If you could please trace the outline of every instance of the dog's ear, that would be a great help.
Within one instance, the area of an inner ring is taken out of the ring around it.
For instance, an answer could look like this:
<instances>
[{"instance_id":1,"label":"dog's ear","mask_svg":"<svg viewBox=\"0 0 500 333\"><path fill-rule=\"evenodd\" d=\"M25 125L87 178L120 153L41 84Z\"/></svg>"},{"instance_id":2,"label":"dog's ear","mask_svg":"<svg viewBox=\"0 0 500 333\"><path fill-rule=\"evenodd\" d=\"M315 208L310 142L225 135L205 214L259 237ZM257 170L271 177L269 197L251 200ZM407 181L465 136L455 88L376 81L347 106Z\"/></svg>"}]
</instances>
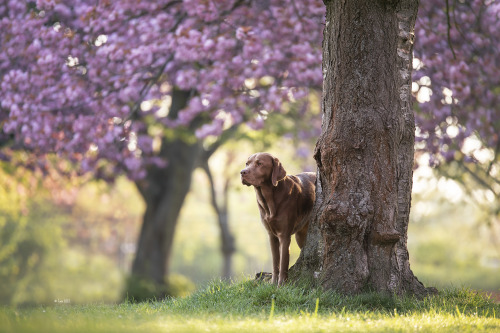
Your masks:
<instances>
[{"instance_id":1,"label":"dog's ear","mask_svg":"<svg viewBox=\"0 0 500 333\"><path fill-rule=\"evenodd\" d=\"M273 186L277 186L278 182L286 177L286 172L281 163L277 158L273 158L273 169L271 177L272 182Z\"/></svg>"}]
</instances>

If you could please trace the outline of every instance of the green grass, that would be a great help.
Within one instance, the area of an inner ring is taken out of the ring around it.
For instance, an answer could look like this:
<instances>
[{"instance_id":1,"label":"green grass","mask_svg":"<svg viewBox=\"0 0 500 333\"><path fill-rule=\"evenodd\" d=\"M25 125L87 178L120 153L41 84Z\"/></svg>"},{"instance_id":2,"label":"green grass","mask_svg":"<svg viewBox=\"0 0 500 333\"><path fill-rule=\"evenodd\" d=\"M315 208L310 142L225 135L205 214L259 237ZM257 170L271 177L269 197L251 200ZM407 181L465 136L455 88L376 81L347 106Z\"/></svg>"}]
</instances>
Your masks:
<instances>
[{"instance_id":1,"label":"green grass","mask_svg":"<svg viewBox=\"0 0 500 333\"><path fill-rule=\"evenodd\" d=\"M126 302L114 305L99 304L87 305L59 304L26 308L0 307L0 332L188 332L253 332L257 331L300 332L306 331L321 332L346 332L369 331L379 332L400 331L447 332L481 331L500 332L500 306L481 293L464 288L441 291L439 295L420 300L409 297L398 298L372 293L349 297L317 289L291 285L279 288L269 284L248 281L236 283L214 282L205 289L185 298L141 303Z\"/></svg>"}]
</instances>

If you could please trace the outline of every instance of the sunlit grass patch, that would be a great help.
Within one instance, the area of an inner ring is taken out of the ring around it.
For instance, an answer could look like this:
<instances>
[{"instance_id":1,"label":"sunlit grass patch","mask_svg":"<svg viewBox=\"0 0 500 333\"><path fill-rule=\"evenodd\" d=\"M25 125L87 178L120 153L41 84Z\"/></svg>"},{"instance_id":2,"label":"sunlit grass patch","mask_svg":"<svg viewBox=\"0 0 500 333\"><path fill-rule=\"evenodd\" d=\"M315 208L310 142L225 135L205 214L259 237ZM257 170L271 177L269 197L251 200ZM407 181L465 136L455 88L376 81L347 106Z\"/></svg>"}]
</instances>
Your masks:
<instances>
[{"instance_id":1,"label":"sunlit grass patch","mask_svg":"<svg viewBox=\"0 0 500 333\"><path fill-rule=\"evenodd\" d=\"M0 309L0 332L163 332L167 331L182 332L248 332L265 331L288 332L329 332L333 331L346 332L371 331L375 332L406 331L451 332L462 331L500 331L500 306L480 293L465 288L445 290L438 295L419 300L412 297L395 297L371 293L348 297L332 292L324 292L319 289L298 285L290 285L279 288L273 285L251 281L232 283L216 281L205 288L185 298L139 303L77 305L63 304L46 307L36 307L26 308L4 307Z\"/></svg>"}]
</instances>

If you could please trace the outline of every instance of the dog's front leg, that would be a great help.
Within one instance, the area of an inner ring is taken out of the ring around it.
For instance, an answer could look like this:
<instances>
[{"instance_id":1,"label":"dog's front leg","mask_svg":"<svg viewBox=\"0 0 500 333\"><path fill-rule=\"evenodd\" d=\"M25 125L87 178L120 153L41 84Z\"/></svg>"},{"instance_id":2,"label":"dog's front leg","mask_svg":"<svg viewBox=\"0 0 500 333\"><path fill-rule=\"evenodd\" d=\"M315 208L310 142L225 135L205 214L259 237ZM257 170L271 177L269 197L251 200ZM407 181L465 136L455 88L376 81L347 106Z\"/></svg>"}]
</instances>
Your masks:
<instances>
[{"instance_id":1,"label":"dog's front leg","mask_svg":"<svg viewBox=\"0 0 500 333\"><path fill-rule=\"evenodd\" d=\"M279 245L280 251L280 265L278 285L282 285L288 278L289 255L289 249L291 240L291 236L289 235L287 236L281 236L279 239L280 247Z\"/></svg>"},{"instance_id":2,"label":"dog's front leg","mask_svg":"<svg viewBox=\"0 0 500 333\"><path fill-rule=\"evenodd\" d=\"M273 266L272 279L272 283L277 285L279 276L280 258L280 248L279 239L275 235L269 234L272 257Z\"/></svg>"}]
</instances>

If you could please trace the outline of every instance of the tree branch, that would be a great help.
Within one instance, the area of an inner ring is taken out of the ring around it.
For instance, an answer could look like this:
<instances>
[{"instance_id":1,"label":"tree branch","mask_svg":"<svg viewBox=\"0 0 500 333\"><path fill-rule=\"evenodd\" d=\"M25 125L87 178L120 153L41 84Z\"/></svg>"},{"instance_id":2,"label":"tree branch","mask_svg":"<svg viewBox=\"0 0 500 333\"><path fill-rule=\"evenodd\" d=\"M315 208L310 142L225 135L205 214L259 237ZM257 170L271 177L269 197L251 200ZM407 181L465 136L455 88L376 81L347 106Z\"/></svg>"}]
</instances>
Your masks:
<instances>
[{"instance_id":1,"label":"tree branch","mask_svg":"<svg viewBox=\"0 0 500 333\"><path fill-rule=\"evenodd\" d=\"M486 171L487 174L489 174L493 165L497 159L498 155L498 154L500 151L500 137L497 142L497 144L495 148L494 155L492 161L490 162Z\"/></svg>"},{"instance_id":2,"label":"tree branch","mask_svg":"<svg viewBox=\"0 0 500 333\"><path fill-rule=\"evenodd\" d=\"M484 180L480 177L463 163L458 164L477 181L475 182L477 182L485 188L489 190L497 197L499 196L493 188Z\"/></svg>"},{"instance_id":3,"label":"tree branch","mask_svg":"<svg viewBox=\"0 0 500 333\"><path fill-rule=\"evenodd\" d=\"M449 45L453 55L454 59L456 59L456 55L452 45L450 33L451 27L450 17L449 0L446 0L446 8L447 26L447 39L448 45Z\"/></svg>"},{"instance_id":4,"label":"tree branch","mask_svg":"<svg viewBox=\"0 0 500 333\"><path fill-rule=\"evenodd\" d=\"M218 217L220 215L220 211L219 206L216 199L215 183L207 160L204 159L203 161L200 161L200 167L205 173L206 174L209 181L210 187L209 185L210 190L211 200L211 204L215 211Z\"/></svg>"},{"instance_id":5,"label":"tree branch","mask_svg":"<svg viewBox=\"0 0 500 333\"><path fill-rule=\"evenodd\" d=\"M231 138L233 137L233 136L237 131L240 125L240 123L233 125L222 133L216 141L211 146L206 149L202 156L206 159L208 160L213 154L216 150Z\"/></svg>"}]
</instances>

